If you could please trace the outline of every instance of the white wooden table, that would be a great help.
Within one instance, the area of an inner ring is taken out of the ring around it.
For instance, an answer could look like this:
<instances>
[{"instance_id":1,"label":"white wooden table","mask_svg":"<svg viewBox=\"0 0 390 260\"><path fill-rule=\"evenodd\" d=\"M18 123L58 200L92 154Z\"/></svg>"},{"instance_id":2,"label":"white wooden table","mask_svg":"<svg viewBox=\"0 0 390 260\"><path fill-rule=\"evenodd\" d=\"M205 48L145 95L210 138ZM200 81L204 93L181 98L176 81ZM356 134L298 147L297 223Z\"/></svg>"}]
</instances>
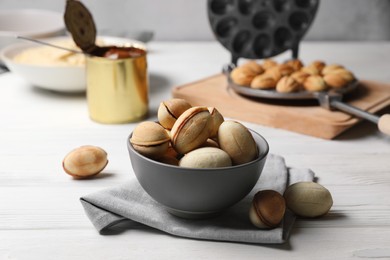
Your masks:
<instances>
[{"instance_id":1,"label":"white wooden table","mask_svg":"<svg viewBox=\"0 0 390 260\"><path fill-rule=\"evenodd\" d=\"M0 259L240 259L335 259L361 257L390 257L390 138L378 132L375 125L364 122L331 141L319 139L281 130L243 122L249 127L259 131L269 142L271 152L285 156L287 164L293 167L307 167L316 172L319 182L332 192L334 205L329 215L321 219L297 221L287 244L271 246L202 241L179 238L142 226L126 230L115 235L99 235L87 218L79 201L80 196L125 182L134 177L126 148L126 138L136 124L112 125L102 125L89 120L85 95L65 95L42 90L31 86L15 75L7 73L0 76ZM171 97L170 91L172 87L197 80L221 71L222 66L230 60L228 52L216 42L186 42L180 43L156 42L149 45L150 51L148 58L151 84L150 91L150 121L155 119L159 102ZM304 43L301 47L301 58L308 62L317 59L344 64L362 78L390 83L390 43ZM86 144L99 145L108 152L110 162L104 172L94 179L80 181L74 180L62 171L61 162L66 153L74 148ZM276 58L280 60L287 58L287 54Z\"/></svg>"}]
</instances>

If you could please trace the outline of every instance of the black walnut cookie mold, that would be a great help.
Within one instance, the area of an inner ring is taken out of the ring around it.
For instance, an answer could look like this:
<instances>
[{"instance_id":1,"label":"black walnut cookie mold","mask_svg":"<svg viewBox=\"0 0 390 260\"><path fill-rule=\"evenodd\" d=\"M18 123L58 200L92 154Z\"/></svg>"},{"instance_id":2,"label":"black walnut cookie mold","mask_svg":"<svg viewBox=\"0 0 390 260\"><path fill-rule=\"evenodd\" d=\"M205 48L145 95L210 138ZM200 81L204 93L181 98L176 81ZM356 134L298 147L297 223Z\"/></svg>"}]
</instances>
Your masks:
<instances>
[{"instance_id":1,"label":"black walnut cookie mold","mask_svg":"<svg viewBox=\"0 0 390 260\"><path fill-rule=\"evenodd\" d=\"M319 0L208 0L208 14L210 25L216 38L232 55L232 63L236 65L239 58L258 59L262 59L275 56L287 50L292 50L292 54L293 58L298 58L299 43L309 28L313 21L319 5Z\"/></svg>"}]
</instances>

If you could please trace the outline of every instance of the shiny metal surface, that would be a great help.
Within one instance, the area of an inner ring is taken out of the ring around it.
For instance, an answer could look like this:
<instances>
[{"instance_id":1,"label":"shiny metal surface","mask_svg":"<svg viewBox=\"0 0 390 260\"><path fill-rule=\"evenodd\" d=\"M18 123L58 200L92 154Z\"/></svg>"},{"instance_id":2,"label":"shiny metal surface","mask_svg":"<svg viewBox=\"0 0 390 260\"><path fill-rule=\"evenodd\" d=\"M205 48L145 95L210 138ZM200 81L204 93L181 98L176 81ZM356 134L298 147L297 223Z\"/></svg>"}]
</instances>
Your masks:
<instances>
[{"instance_id":1,"label":"shiny metal surface","mask_svg":"<svg viewBox=\"0 0 390 260\"><path fill-rule=\"evenodd\" d=\"M148 112L148 85L147 64L146 55L138 57L114 60L100 57L87 57L87 98L90 117L96 122L111 124L132 122L142 120Z\"/></svg>"}]
</instances>

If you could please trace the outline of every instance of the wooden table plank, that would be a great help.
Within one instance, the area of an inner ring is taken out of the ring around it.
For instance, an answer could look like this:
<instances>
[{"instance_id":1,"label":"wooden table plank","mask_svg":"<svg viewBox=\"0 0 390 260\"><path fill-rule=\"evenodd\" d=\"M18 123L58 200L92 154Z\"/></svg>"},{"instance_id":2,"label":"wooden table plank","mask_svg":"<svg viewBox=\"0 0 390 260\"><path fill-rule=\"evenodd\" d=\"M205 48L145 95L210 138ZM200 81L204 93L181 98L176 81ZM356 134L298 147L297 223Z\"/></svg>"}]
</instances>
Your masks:
<instances>
[{"instance_id":1,"label":"wooden table plank","mask_svg":"<svg viewBox=\"0 0 390 260\"><path fill-rule=\"evenodd\" d=\"M21 260L34 258L43 260L56 259L60 260L77 259L189 259L305 259L343 259L354 258L358 256L373 257L390 258L390 229L376 228L357 228L349 229L331 228L295 228L289 243L282 245L268 245L268 246L218 242L196 241L169 236L150 229L144 230L135 229L127 230L119 234L100 236L93 230L40 230L0 231L0 235L8 238L0 243L0 259L17 259Z\"/></svg>"}]
</instances>

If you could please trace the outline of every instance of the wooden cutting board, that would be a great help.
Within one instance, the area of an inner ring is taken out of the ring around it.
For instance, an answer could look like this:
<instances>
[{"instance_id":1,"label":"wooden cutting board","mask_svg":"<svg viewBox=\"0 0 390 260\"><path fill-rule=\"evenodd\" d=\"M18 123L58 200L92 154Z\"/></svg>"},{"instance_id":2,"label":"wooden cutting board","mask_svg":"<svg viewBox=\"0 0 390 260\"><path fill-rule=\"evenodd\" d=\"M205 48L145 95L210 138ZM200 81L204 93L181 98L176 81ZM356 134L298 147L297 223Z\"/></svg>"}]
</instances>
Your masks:
<instances>
[{"instance_id":1,"label":"wooden cutting board","mask_svg":"<svg viewBox=\"0 0 390 260\"><path fill-rule=\"evenodd\" d=\"M344 131L357 124L360 120L348 114L338 111L331 111L319 106L317 100L309 101L274 101L270 100L249 98L241 96L228 87L226 77L222 74L218 74L195 82L173 88L172 93L173 97L185 99L193 105L212 106L216 107L225 117L264 125L276 128L280 128L316 137L327 139L332 139ZM371 81L361 80L357 89L351 94L344 99L345 102L364 110L374 113L390 105L390 84L379 83Z\"/></svg>"}]
</instances>

